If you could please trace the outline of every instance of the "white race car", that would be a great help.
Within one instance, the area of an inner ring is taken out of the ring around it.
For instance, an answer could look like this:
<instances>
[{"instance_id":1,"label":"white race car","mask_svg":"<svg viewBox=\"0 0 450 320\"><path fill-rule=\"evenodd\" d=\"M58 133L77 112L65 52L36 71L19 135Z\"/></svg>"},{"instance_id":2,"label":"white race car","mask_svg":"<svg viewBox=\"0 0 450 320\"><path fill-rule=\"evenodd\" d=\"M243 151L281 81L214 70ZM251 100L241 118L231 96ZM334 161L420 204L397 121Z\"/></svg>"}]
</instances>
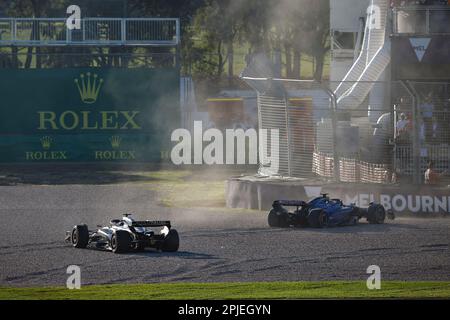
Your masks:
<instances>
[{"instance_id":1,"label":"white race car","mask_svg":"<svg viewBox=\"0 0 450 320\"><path fill-rule=\"evenodd\" d=\"M135 221L130 214L124 214L122 219L117 219L111 220L110 225L105 227L99 226L96 231L89 231L88 225L76 225L71 231L67 231L65 240L70 243L76 248L85 248L91 246L102 249L109 250L115 253L124 253L132 251L142 251L146 248L152 248L166 252L174 252L178 251L179 245L179 236L177 231L171 228L171 221ZM156 233L152 228L162 228Z\"/></svg>"}]
</instances>

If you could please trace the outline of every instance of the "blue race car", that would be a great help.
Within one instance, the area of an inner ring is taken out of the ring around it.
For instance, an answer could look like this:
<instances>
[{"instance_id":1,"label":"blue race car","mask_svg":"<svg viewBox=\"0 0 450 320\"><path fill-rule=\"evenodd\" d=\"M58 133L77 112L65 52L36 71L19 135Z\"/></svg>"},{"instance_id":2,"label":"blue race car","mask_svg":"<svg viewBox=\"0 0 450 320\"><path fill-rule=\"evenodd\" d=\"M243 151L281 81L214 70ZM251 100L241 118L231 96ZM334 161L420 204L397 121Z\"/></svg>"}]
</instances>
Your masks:
<instances>
[{"instance_id":1,"label":"blue race car","mask_svg":"<svg viewBox=\"0 0 450 320\"><path fill-rule=\"evenodd\" d=\"M396 218L394 214L390 209L387 213L383 206L379 204L371 203L368 208L362 208L358 207L354 204L344 205L342 201L338 199L330 199L326 193L318 197L309 202L301 201L274 201L273 207L268 216L268 223L270 227L282 228L295 227L307 227L318 228L354 225L362 218L366 218L369 223L374 224L380 224L384 223L386 216L392 220ZM290 212L284 207L296 207L295 212Z\"/></svg>"}]
</instances>

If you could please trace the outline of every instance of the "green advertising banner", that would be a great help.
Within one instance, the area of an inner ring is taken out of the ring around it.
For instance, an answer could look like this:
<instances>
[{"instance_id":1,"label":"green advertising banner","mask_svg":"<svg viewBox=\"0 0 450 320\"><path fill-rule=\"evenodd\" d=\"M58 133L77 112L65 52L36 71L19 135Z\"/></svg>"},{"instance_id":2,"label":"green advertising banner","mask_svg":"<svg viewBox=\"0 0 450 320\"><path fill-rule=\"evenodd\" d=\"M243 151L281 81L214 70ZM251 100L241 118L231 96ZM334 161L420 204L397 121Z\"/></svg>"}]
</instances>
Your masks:
<instances>
[{"instance_id":1,"label":"green advertising banner","mask_svg":"<svg viewBox=\"0 0 450 320\"><path fill-rule=\"evenodd\" d=\"M83 69L35 69L31 70L1 69L0 74L0 162L78 162L117 161L156 162L166 155L169 148L171 132L179 126L180 117L179 98L179 71L175 69L104 69L97 68Z\"/></svg>"}]
</instances>

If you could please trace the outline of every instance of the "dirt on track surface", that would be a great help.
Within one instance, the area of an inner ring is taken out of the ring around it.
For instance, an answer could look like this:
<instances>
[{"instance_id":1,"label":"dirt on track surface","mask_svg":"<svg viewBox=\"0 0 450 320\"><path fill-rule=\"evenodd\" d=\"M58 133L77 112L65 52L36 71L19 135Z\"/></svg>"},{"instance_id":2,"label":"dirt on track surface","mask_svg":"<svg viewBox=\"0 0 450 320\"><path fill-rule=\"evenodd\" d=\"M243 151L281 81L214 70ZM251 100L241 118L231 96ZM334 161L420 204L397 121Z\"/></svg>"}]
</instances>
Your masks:
<instances>
[{"instance_id":1,"label":"dirt on track surface","mask_svg":"<svg viewBox=\"0 0 450 320\"><path fill-rule=\"evenodd\" d=\"M223 209L194 209L168 208L160 205L155 192L145 185L121 184L117 185L75 185L39 186L28 185L0 187L0 214L2 218L0 225L0 286L64 286L67 278L66 270L69 265L77 265L81 267L82 284L141 283L172 282L277 281L353 280L367 280L366 268L371 265L380 265L383 280L450 280L449 230L450 218L401 218L383 225L370 225L364 222L357 226L319 230L305 229L271 229L267 227L266 213ZM170 219L180 234L181 240L180 251L176 253L161 253L153 251L120 255L98 250L76 249L64 243L65 230L70 230L75 224L86 223L92 229L98 224L107 224L110 219L119 217L126 212L134 212L139 219Z\"/></svg>"}]
</instances>

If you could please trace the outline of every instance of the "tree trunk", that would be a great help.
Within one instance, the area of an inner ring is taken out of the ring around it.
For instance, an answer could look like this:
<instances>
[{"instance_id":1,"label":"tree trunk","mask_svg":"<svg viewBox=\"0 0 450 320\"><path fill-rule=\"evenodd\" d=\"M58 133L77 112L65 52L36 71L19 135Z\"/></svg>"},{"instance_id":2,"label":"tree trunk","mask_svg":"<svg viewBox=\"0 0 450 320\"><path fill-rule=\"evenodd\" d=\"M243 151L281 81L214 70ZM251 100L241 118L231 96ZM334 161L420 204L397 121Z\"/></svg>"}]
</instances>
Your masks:
<instances>
[{"instance_id":1,"label":"tree trunk","mask_svg":"<svg viewBox=\"0 0 450 320\"><path fill-rule=\"evenodd\" d=\"M126 68L128 68L130 60L130 55L133 50L133 48L130 49L126 47L122 47L122 48L121 67Z\"/></svg>"},{"instance_id":2,"label":"tree trunk","mask_svg":"<svg viewBox=\"0 0 450 320\"><path fill-rule=\"evenodd\" d=\"M45 1L43 1L31 0L31 4L33 9L34 17L40 17L41 15L41 6L45 5ZM38 22L34 21L32 26L32 30L30 38L30 40L40 40L39 26ZM27 58L25 64L25 68L28 69L31 67L32 57L33 51L33 47L29 47L27 53ZM38 59L37 53L41 51L36 46L36 67L40 67L41 63L40 62L40 56Z\"/></svg>"},{"instance_id":3,"label":"tree trunk","mask_svg":"<svg viewBox=\"0 0 450 320\"><path fill-rule=\"evenodd\" d=\"M25 69L29 69L31 66L32 59L33 53L33 47L31 46L27 48L27 55L26 60L24 66ZM32 28L30 37L30 41L34 40L35 38L36 31L37 27L37 23L35 20L32 25Z\"/></svg>"},{"instance_id":4,"label":"tree trunk","mask_svg":"<svg viewBox=\"0 0 450 320\"><path fill-rule=\"evenodd\" d=\"M41 51L41 47L36 47L36 67L37 69L41 69L42 67L42 62Z\"/></svg>"},{"instance_id":5,"label":"tree trunk","mask_svg":"<svg viewBox=\"0 0 450 320\"><path fill-rule=\"evenodd\" d=\"M222 41L219 41L218 44L217 49L218 59L218 64L217 75L219 79L222 76L224 64L223 60L222 49Z\"/></svg>"},{"instance_id":6,"label":"tree trunk","mask_svg":"<svg viewBox=\"0 0 450 320\"><path fill-rule=\"evenodd\" d=\"M28 47L27 52L27 56L24 66L25 69L29 69L31 66L32 57L33 51L33 47L29 46L31 47Z\"/></svg>"},{"instance_id":7,"label":"tree trunk","mask_svg":"<svg viewBox=\"0 0 450 320\"><path fill-rule=\"evenodd\" d=\"M18 49L16 46L12 46L11 48L12 62L12 67L15 68L19 68Z\"/></svg>"},{"instance_id":8,"label":"tree trunk","mask_svg":"<svg viewBox=\"0 0 450 320\"><path fill-rule=\"evenodd\" d=\"M275 48L274 50L273 57L274 68L275 68L274 72L274 76L279 78L280 77L282 76L282 53L280 49L279 48Z\"/></svg>"},{"instance_id":9,"label":"tree trunk","mask_svg":"<svg viewBox=\"0 0 450 320\"><path fill-rule=\"evenodd\" d=\"M109 48L108 56L110 57L110 66L115 67L120 67L120 55L122 47L117 47L119 48L114 47L110 47L112 48Z\"/></svg>"},{"instance_id":10,"label":"tree trunk","mask_svg":"<svg viewBox=\"0 0 450 320\"><path fill-rule=\"evenodd\" d=\"M293 70L292 74L294 79L300 79L301 77L301 52L298 50L294 50L294 55Z\"/></svg>"},{"instance_id":11,"label":"tree trunk","mask_svg":"<svg viewBox=\"0 0 450 320\"><path fill-rule=\"evenodd\" d=\"M324 64L324 60L325 56L324 53L320 53L315 56L315 62L316 60L315 66L314 79L318 81L322 80L323 74Z\"/></svg>"},{"instance_id":12,"label":"tree trunk","mask_svg":"<svg viewBox=\"0 0 450 320\"><path fill-rule=\"evenodd\" d=\"M99 66L100 65L102 67L107 67L108 65L108 59L105 55L103 50L101 47L96 49L98 53Z\"/></svg>"},{"instance_id":13,"label":"tree trunk","mask_svg":"<svg viewBox=\"0 0 450 320\"><path fill-rule=\"evenodd\" d=\"M229 83L231 84L232 81L234 76L234 51L233 42L229 40L228 45L227 51L228 57L228 75Z\"/></svg>"},{"instance_id":14,"label":"tree trunk","mask_svg":"<svg viewBox=\"0 0 450 320\"><path fill-rule=\"evenodd\" d=\"M285 44L285 53L286 71L286 76L287 78L291 78L293 74L292 69L292 54L291 47L289 44Z\"/></svg>"}]
</instances>

